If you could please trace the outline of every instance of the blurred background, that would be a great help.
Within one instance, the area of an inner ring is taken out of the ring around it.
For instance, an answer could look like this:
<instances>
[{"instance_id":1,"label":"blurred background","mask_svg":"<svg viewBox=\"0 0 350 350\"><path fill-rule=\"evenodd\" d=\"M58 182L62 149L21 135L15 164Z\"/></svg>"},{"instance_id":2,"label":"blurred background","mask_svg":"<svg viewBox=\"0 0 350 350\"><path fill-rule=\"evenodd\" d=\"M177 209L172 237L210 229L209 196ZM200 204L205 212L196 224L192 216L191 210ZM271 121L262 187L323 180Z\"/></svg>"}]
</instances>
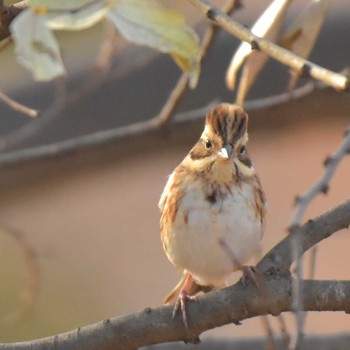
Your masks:
<instances>
[{"instance_id":1,"label":"blurred background","mask_svg":"<svg viewBox=\"0 0 350 350\"><path fill-rule=\"evenodd\" d=\"M179 76L180 72L170 58L142 47L130 46L119 37L117 55L107 76L100 86L79 98L62 112L46 121L37 123L25 136L18 131L35 122L0 102L0 142L16 137L18 142L6 148L0 158L0 342L27 340L62 332L107 318L161 305L164 297L178 281L179 275L164 255L159 236L159 211L157 205L167 177L185 156L200 135L204 119L181 125L170 125L165 132L138 136L39 159L16 159L16 155L47 145L54 147L59 142L149 119L158 113ZM249 150L265 189L269 204L269 211L263 246L264 254L285 236L295 196L308 188L322 175L324 158L336 149L350 120L350 96L327 88L295 100L271 107L250 111L250 133ZM211 49L203 66L198 88L187 93L175 112L181 112L202 107L215 99L234 102L234 95L226 89L224 82L225 70L239 41L222 32ZM310 60L338 72L350 64L350 47L344 38L350 29L350 5L348 0L333 0L319 38ZM51 83L33 83L30 75L17 65L11 43L1 53L1 68L0 90L26 105L43 110L50 106L55 97L55 86ZM97 50L105 35L106 27L102 23L89 30L58 34L69 73L68 86L72 89L82 86L91 73ZM348 232L344 231L321 243L317 259L316 279L350 279ZM26 247L37 256L39 264L39 289L33 310L19 321L13 322L9 317L23 302L21 291L26 282L28 266L14 231L18 232ZM348 198L350 191L350 159L345 159L333 178L328 195L318 198L308 209L307 218L317 215ZM248 99L262 98L284 92L288 79L288 70L275 62L269 62ZM348 331L350 318L344 313L309 313L306 330L311 333ZM260 320L245 320L241 326L231 325L208 332L203 336L235 336L264 335ZM244 0L244 8L234 13L234 18L249 26L270 1ZM201 34L205 27L197 10L182 0L178 5ZM292 18L306 2L297 0L293 4L288 18Z\"/></svg>"}]
</instances>

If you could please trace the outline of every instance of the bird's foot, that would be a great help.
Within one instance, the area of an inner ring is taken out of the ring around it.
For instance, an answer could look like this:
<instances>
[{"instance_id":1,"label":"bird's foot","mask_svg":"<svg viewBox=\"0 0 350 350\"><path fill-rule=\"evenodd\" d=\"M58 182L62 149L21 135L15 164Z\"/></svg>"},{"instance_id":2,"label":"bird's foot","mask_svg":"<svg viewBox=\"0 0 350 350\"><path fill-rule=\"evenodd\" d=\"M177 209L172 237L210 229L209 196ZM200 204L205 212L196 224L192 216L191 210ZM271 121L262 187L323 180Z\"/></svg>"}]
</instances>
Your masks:
<instances>
[{"instance_id":1,"label":"bird's foot","mask_svg":"<svg viewBox=\"0 0 350 350\"><path fill-rule=\"evenodd\" d=\"M184 324L187 329L188 327L186 308L186 303L188 300L193 301L197 298L195 296L190 294L191 289L193 285L193 278L191 274L189 273L186 278L184 283L180 291L177 299L175 303L172 315L173 320L179 310L181 309L182 319Z\"/></svg>"},{"instance_id":2,"label":"bird's foot","mask_svg":"<svg viewBox=\"0 0 350 350\"><path fill-rule=\"evenodd\" d=\"M183 323L184 324L187 329L188 327L187 317L186 308L186 303L189 299L189 301L194 301L196 300L196 296L194 296L188 295L186 291L184 290L182 290L179 294L179 295L174 307L172 316L173 320L179 310L181 309L181 311Z\"/></svg>"}]
</instances>

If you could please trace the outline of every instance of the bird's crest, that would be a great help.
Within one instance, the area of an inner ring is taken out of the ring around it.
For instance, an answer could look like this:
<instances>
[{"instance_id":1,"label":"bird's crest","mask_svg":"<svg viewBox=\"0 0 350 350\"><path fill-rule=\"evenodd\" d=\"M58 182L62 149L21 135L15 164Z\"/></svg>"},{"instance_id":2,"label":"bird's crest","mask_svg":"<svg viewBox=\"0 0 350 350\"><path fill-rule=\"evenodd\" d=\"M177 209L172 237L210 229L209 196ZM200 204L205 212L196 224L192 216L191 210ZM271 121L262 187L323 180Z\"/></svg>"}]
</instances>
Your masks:
<instances>
[{"instance_id":1,"label":"bird's crest","mask_svg":"<svg viewBox=\"0 0 350 350\"><path fill-rule=\"evenodd\" d=\"M243 109L239 106L226 103L218 105L211 110L207 115L205 125L208 133L213 133L217 136L221 138L224 143L234 144L246 134L248 121L248 116Z\"/></svg>"}]
</instances>

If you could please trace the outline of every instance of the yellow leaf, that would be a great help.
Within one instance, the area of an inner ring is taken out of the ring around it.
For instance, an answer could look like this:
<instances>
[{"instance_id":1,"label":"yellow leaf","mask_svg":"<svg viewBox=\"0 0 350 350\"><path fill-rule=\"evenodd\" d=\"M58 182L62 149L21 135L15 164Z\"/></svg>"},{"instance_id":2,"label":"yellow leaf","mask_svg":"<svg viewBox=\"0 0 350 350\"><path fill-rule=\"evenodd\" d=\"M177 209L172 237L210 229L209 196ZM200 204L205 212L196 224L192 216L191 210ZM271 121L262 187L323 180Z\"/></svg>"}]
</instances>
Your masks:
<instances>
[{"instance_id":1,"label":"yellow leaf","mask_svg":"<svg viewBox=\"0 0 350 350\"><path fill-rule=\"evenodd\" d=\"M123 36L129 41L141 45L145 45L155 49L161 52L170 54L181 69L189 73L190 79L190 85L193 89L196 86L199 74L199 62L198 58L199 44L199 40L197 35L192 28L186 25L183 17L180 13L166 8L162 5L162 1L150 0L120 0L117 5L109 12L108 16Z\"/></svg>"}]
</instances>

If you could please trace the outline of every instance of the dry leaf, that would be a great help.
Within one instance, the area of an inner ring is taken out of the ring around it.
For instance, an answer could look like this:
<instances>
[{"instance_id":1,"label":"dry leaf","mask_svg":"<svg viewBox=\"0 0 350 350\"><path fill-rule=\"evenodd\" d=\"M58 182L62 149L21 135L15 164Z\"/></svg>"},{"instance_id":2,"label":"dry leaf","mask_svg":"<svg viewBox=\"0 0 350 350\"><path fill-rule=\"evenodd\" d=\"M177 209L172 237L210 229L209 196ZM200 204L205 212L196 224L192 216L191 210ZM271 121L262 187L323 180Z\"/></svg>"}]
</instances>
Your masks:
<instances>
[{"instance_id":1,"label":"dry leaf","mask_svg":"<svg viewBox=\"0 0 350 350\"><path fill-rule=\"evenodd\" d=\"M58 30L80 30L88 28L94 25L104 19L111 8L117 4L119 0L96 0L98 1L85 0L82 4L82 0L69 1L69 5L63 6L63 3L60 4L60 9L48 7L48 11L46 16L47 20L47 24L51 29ZM58 7L55 3L54 6ZM46 2L48 0L42 2Z\"/></svg>"},{"instance_id":2,"label":"dry leaf","mask_svg":"<svg viewBox=\"0 0 350 350\"><path fill-rule=\"evenodd\" d=\"M281 37L279 41L280 45L287 49L292 51L299 56L306 58L309 56L320 32L326 14L330 4L330 0L313 0L295 20ZM300 76L300 72L292 71L290 80L288 86L288 91L291 91L295 86L297 81Z\"/></svg>"},{"instance_id":3,"label":"dry leaf","mask_svg":"<svg viewBox=\"0 0 350 350\"><path fill-rule=\"evenodd\" d=\"M185 23L183 16L179 13L168 9L163 6L161 1L149 0L122 0L110 11L108 16L121 33L128 41L141 45L146 45L161 52L170 54L182 70L189 72L190 78L190 85L193 89L197 84L200 68L198 59L199 43L198 37L194 30Z\"/></svg>"},{"instance_id":4,"label":"dry leaf","mask_svg":"<svg viewBox=\"0 0 350 350\"><path fill-rule=\"evenodd\" d=\"M15 18L10 27L16 48L16 53L19 63L32 72L34 79L38 81L47 81L56 78L65 74L65 69L61 57L59 44L54 34L51 29L56 29L79 30L93 25L105 17L109 9L118 2L115 0L99 0L91 2L91 0L63 0L59 1L51 0L33 0L29 2L30 7Z\"/></svg>"},{"instance_id":5,"label":"dry leaf","mask_svg":"<svg viewBox=\"0 0 350 350\"><path fill-rule=\"evenodd\" d=\"M28 9L24 11L12 22L11 29L15 43L17 55L20 63L32 72L35 80L50 80L66 73L62 62L59 45L51 30L82 30L95 24L107 16L128 40L135 43L149 46L163 52L170 54L183 71L189 72L190 86L195 87L199 78L200 66L198 57L199 47L199 39L194 30L185 23L183 16L179 13L165 8L161 0L59 0L30 0Z\"/></svg>"},{"instance_id":6,"label":"dry leaf","mask_svg":"<svg viewBox=\"0 0 350 350\"><path fill-rule=\"evenodd\" d=\"M260 71L268 60L268 56L264 53L254 50L253 52L250 43L243 42L239 47L235 53L231 61L226 74L226 83L229 89L235 89L237 74L243 63L245 63L244 70L241 79L237 95L237 103L243 104L245 97ZM287 10L292 0L275 0L270 5L263 13L255 23L251 30L256 36L272 41L275 41L278 35Z\"/></svg>"},{"instance_id":7,"label":"dry leaf","mask_svg":"<svg viewBox=\"0 0 350 350\"><path fill-rule=\"evenodd\" d=\"M65 69L62 62L59 45L52 31L46 26L46 18L31 11L31 9L27 9L18 15L14 21L11 24L10 28L15 44L16 55L19 62L26 68L31 71L35 80L42 81L50 80L65 74Z\"/></svg>"}]
</instances>

